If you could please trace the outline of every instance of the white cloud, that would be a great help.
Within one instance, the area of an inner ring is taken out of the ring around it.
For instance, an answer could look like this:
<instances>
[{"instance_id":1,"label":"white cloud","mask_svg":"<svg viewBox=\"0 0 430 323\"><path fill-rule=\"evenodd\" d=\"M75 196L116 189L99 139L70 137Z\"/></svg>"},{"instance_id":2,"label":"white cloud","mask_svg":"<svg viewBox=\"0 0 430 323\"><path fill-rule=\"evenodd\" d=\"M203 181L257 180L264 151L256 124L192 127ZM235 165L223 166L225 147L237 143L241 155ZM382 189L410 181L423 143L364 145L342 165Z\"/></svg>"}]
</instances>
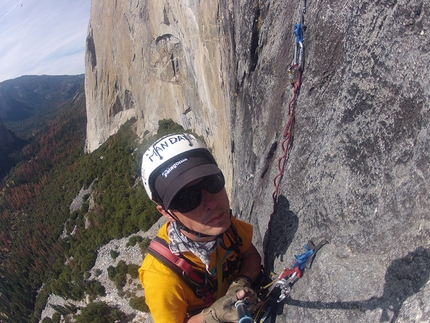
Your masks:
<instances>
[{"instance_id":1,"label":"white cloud","mask_svg":"<svg viewBox=\"0 0 430 323\"><path fill-rule=\"evenodd\" d=\"M80 74L84 73L85 40L87 33L90 11L91 0L1 0L0 5L0 82L9 79L15 78L24 75L41 75Z\"/></svg>"}]
</instances>

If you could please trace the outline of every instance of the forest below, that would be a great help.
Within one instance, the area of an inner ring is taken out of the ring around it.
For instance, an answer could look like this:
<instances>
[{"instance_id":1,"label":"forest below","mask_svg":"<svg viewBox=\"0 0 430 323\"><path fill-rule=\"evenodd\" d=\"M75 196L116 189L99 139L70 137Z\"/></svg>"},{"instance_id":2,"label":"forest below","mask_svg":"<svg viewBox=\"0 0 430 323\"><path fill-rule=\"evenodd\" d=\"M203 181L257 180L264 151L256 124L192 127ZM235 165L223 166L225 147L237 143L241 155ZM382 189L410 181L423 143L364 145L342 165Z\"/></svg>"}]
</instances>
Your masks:
<instances>
[{"instance_id":1,"label":"forest below","mask_svg":"<svg viewBox=\"0 0 430 323\"><path fill-rule=\"evenodd\" d=\"M146 230L160 217L153 204L148 198L140 182L141 153L154 138L141 141L134 131L135 120L131 120L97 150L90 154L84 154L86 118L85 111L85 97L82 90L79 97L63 105L49 124L38 130L28 143L13 157L20 162L1 181L0 208L0 322L39 322L41 313L51 293L70 299L79 300L86 295L92 299L104 293L103 288L99 282L89 279L97 254L97 249L111 240L129 236L141 230ZM123 317L114 310L102 305L91 305L79 316L75 316L76 322L90 322L91 310L103 314L107 323ZM157 137L183 129L171 120L161 121ZM83 197L83 206L77 211L70 211L70 205L81 189L86 189L92 186L92 192ZM76 315L77 308L60 309L57 318L65 311ZM42 322L52 322L49 317Z\"/></svg>"}]
</instances>

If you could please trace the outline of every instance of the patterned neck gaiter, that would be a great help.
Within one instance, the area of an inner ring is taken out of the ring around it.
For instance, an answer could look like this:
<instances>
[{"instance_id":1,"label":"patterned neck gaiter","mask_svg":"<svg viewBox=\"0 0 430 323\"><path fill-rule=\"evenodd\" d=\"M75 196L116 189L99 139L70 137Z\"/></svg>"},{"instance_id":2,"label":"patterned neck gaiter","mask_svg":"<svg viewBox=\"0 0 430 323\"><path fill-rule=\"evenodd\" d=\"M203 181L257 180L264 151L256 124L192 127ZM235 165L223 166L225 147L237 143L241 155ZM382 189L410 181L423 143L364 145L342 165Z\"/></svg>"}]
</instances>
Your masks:
<instances>
[{"instance_id":1,"label":"patterned neck gaiter","mask_svg":"<svg viewBox=\"0 0 430 323\"><path fill-rule=\"evenodd\" d=\"M217 244L217 240L206 242L196 242L191 240L184 235L180 230L175 222L171 222L168 228L168 234L170 241L169 247L172 253L178 255L182 252L190 252L197 256L205 265L207 271L209 266L210 256L216 248Z\"/></svg>"}]
</instances>

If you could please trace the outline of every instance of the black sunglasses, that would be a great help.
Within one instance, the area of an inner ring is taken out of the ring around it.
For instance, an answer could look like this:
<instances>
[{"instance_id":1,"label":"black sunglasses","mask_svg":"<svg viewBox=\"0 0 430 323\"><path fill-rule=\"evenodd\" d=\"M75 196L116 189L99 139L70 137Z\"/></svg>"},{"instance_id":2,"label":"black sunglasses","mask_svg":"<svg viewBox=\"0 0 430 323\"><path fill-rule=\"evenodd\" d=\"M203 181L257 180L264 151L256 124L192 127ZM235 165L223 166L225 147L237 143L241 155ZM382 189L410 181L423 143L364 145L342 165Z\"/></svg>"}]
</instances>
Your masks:
<instances>
[{"instance_id":1,"label":"black sunglasses","mask_svg":"<svg viewBox=\"0 0 430 323\"><path fill-rule=\"evenodd\" d=\"M173 199L170 204L169 209L176 210L182 213L186 213L191 211L198 207L202 200L202 195L201 191L204 190L212 194L220 192L223 188L225 184L225 180L223 174L219 172L219 174L207 176L201 181L195 185L185 188L178 192Z\"/></svg>"}]
</instances>

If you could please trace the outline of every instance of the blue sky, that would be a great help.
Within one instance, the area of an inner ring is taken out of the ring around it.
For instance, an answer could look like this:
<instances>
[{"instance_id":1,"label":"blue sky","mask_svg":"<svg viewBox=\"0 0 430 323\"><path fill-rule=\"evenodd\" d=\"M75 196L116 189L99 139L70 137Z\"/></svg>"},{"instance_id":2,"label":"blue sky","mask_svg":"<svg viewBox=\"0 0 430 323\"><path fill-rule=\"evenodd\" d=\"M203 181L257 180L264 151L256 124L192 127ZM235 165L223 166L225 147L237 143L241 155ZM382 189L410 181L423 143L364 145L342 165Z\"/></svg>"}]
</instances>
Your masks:
<instances>
[{"instance_id":1,"label":"blue sky","mask_svg":"<svg viewBox=\"0 0 430 323\"><path fill-rule=\"evenodd\" d=\"M85 57L85 43L90 13L91 0L0 0L0 82L24 75L61 75L66 74L75 75L84 73Z\"/></svg>"}]
</instances>

